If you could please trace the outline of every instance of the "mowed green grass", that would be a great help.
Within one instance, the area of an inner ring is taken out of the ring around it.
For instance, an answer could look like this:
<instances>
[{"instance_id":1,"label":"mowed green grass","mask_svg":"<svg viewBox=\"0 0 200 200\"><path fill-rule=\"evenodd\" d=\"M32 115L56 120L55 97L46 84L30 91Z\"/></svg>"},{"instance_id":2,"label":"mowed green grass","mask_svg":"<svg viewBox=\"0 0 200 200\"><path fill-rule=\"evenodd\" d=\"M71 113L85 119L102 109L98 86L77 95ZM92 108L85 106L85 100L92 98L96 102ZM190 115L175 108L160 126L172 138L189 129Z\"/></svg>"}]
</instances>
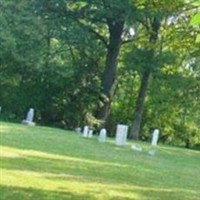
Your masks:
<instances>
[{"instance_id":1,"label":"mowed green grass","mask_svg":"<svg viewBox=\"0 0 200 200\"><path fill-rule=\"evenodd\" d=\"M149 143L136 143L132 141L128 143L125 147L118 147L114 144L114 140L110 139L104 144L98 142L97 136L90 139L85 139L73 132L63 130L44 127L30 127L24 125L0 122L0 142L1 146L0 153L0 200L66 200L70 199L87 200L186 200L200 200L200 152L197 151L159 145L155 156L151 156L147 153L150 147ZM143 152L134 152L131 148L132 144L143 146Z\"/></svg>"}]
</instances>

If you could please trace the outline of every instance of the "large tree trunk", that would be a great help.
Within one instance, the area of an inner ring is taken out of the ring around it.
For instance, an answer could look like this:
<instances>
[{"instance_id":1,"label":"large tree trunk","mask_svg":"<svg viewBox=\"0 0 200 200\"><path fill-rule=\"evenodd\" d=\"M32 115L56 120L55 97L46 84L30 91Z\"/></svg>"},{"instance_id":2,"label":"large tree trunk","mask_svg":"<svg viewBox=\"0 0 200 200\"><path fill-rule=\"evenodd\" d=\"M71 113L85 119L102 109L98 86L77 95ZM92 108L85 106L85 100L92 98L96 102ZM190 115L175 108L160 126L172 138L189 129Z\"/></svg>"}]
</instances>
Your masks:
<instances>
[{"instance_id":1,"label":"large tree trunk","mask_svg":"<svg viewBox=\"0 0 200 200\"><path fill-rule=\"evenodd\" d=\"M138 140L139 138L140 125L141 125L142 118L144 107L144 105L146 94L148 87L149 79L150 75L150 71L145 71L142 76L140 89L139 90L139 94L136 103L136 105L134 113L134 117L131 131L130 132L130 137L133 139Z\"/></svg>"},{"instance_id":2,"label":"large tree trunk","mask_svg":"<svg viewBox=\"0 0 200 200\"><path fill-rule=\"evenodd\" d=\"M102 93L104 97L100 99L103 103L103 106L99 106L97 110L96 116L97 118L105 121L106 124L106 122L110 113L110 109L113 95L115 90L115 85L118 60L117 61L121 45L121 37L123 30L123 23L119 23L108 21L109 31L110 36L109 37L109 43L108 45L106 59L105 68L102 79Z\"/></svg>"},{"instance_id":3,"label":"large tree trunk","mask_svg":"<svg viewBox=\"0 0 200 200\"><path fill-rule=\"evenodd\" d=\"M149 78L151 73L151 67L143 72L142 77L141 84L138 97L136 103L136 105L134 113L134 117L131 130L130 135L131 138L137 140L139 139L139 135L142 118L144 107L145 100L146 94L148 87ZM158 34L160 27L160 22L158 18L154 17L151 22L150 27L150 32L149 43L153 45L156 44L158 38ZM153 59L154 55L153 56L154 52L152 50L152 55L151 59ZM151 60L148 61L151 62Z\"/></svg>"}]
</instances>

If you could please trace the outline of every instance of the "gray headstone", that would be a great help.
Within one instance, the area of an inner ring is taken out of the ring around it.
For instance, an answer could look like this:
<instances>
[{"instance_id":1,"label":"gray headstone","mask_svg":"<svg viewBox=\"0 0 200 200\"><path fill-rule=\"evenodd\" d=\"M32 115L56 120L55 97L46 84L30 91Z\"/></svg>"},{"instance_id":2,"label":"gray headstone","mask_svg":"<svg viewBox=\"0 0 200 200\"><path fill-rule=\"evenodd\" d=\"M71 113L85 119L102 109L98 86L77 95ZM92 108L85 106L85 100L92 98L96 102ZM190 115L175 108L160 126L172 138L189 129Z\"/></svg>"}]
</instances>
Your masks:
<instances>
[{"instance_id":1,"label":"gray headstone","mask_svg":"<svg viewBox=\"0 0 200 200\"><path fill-rule=\"evenodd\" d=\"M84 126L83 133L83 137L88 137L89 130L88 126Z\"/></svg>"},{"instance_id":2,"label":"gray headstone","mask_svg":"<svg viewBox=\"0 0 200 200\"><path fill-rule=\"evenodd\" d=\"M142 147L134 145L132 145L131 148L132 150L141 152L143 150Z\"/></svg>"},{"instance_id":3,"label":"gray headstone","mask_svg":"<svg viewBox=\"0 0 200 200\"><path fill-rule=\"evenodd\" d=\"M27 114L26 121L33 122L34 113L34 109L32 108L30 108Z\"/></svg>"},{"instance_id":4,"label":"gray headstone","mask_svg":"<svg viewBox=\"0 0 200 200\"><path fill-rule=\"evenodd\" d=\"M152 149L148 151L148 154L152 156L154 156L156 152L156 150L154 149Z\"/></svg>"},{"instance_id":5,"label":"gray headstone","mask_svg":"<svg viewBox=\"0 0 200 200\"><path fill-rule=\"evenodd\" d=\"M98 137L99 142L103 142L101 143L106 142L107 132L105 128L104 128L100 130L99 139Z\"/></svg>"},{"instance_id":6,"label":"gray headstone","mask_svg":"<svg viewBox=\"0 0 200 200\"><path fill-rule=\"evenodd\" d=\"M81 134L81 128L79 127L75 129L75 132L79 134Z\"/></svg>"},{"instance_id":7,"label":"gray headstone","mask_svg":"<svg viewBox=\"0 0 200 200\"><path fill-rule=\"evenodd\" d=\"M117 145L121 146L126 144L127 139L128 127L127 125L119 124L118 123L116 132L116 136L115 140L116 144Z\"/></svg>"},{"instance_id":8,"label":"gray headstone","mask_svg":"<svg viewBox=\"0 0 200 200\"><path fill-rule=\"evenodd\" d=\"M158 140L159 136L159 130L157 129L156 128L153 132L151 144L152 147L148 152L149 155L154 156L156 153L156 148L155 148L157 145Z\"/></svg>"},{"instance_id":9,"label":"gray headstone","mask_svg":"<svg viewBox=\"0 0 200 200\"><path fill-rule=\"evenodd\" d=\"M88 138L92 138L93 134L93 130L90 129L88 132Z\"/></svg>"},{"instance_id":10,"label":"gray headstone","mask_svg":"<svg viewBox=\"0 0 200 200\"><path fill-rule=\"evenodd\" d=\"M30 108L28 112L25 120L22 120L22 123L28 125L33 126L36 124L33 122L34 114L34 109L32 108Z\"/></svg>"}]
</instances>

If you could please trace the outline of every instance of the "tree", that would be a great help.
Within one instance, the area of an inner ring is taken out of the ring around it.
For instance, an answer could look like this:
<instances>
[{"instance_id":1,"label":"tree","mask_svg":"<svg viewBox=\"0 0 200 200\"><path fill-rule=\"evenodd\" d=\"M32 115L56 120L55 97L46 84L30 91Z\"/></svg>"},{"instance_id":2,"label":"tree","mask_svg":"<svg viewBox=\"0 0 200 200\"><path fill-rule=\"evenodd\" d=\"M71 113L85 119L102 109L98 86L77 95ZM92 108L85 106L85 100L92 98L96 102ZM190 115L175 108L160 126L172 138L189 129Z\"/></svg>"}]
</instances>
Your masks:
<instances>
[{"instance_id":1,"label":"tree","mask_svg":"<svg viewBox=\"0 0 200 200\"><path fill-rule=\"evenodd\" d=\"M70 2L67 6L67 11L73 19L78 21L83 27L87 27L89 31L95 35L97 40L104 44L106 51L104 68L101 79L101 90L100 101L98 105L96 113L96 117L105 121L107 121L110 111L110 107L115 89L116 76L117 70L118 58L122 41L122 37L124 30L125 25L129 17L136 15L136 9L132 1L125 1L125 2L113 0L106 1L102 0L97 1L76 1Z\"/></svg>"},{"instance_id":2,"label":"tree","mask_svg":"<svg viewBox=\"0 0 200 200\"><path fill-rule=\"evenodd\" d=\"M4 108L3 117L15 120L21 120L29 107L34 107L36 112L36 121L41 124L52 125L70 129L87 124L96 129L103 121L95 119L93 114L99 119L103 119L108 129L114 132L117 123L127 123L130 127L132 123L135 130L130 133L130 137L146 140L150 137L149 133L155 127L161 129L161 141L188 146L198 145L199 137L199 108L198 104L199 86L199 45L193 41L198 30L189 25L190 17L196 11L181 0L175 2L170 0L161 2L144 0L132 1L97 0L75 1L55 0L7 1L3 0L0 4L3 11L0 17L1 26L0 31L1 46L0 53L0 105Z\"/></svg>"},{"instance_id":3,"label":"tree","mask_svg":"<svg viewBox=\"0 0 200 200\"><path fill-rule=\"evenodd\" d=\"M25 92L21 87L26 87L27 83L30 82L30 77L35 73L36 69L36 64L40 56L41 50L40 40L41 38L38 30L40 29L39 25L34 17L30 12L27 1L19 1L18 3L9 1L2 1L0 4L2 10L1 19L1 27L0 36L1 40L0 61L1 75L0 73L1 84L0 86L1 104L4 109L11 112L10 117L15 117L15 115L22 115L22 110L26 108L26 101L29 98Z\"/></svg>"},{"instance_id":4,"label":"tree","mask_svg":"<svg viewBox=\"0 0 200 200\"><path fill-rule=\"evenodd\" d=\"M163 27L166 23L170 16L170 15L174 15L175 12L179 13L183 7L184 3L183 1L177 1L175 5L170 6L166 7L165 3L160 4L158 3L150 3L144 4L144 17L140 19L141 22L146 30L145 29L146 35L143 28L142 33L146 38L142 37L142 43L137 43L138 47L136 48L139 50L133 50L132 56L133 64L138 66L137 70L141 73L141 85L139 90L135 108L134 117L132 128L130 134L132 138L137 139L139 138L140 125L141 123L144 106L144 103L147 91L149 79L151 74L155 73L159 68L168 63L168 64L174 60L169 58L170 53L168 49L162 45L165 43L162 38L162 34L159 34L159 29ZM175 56L170 56L172 58ZM173 54L171 51L171 55Z\"/></svg>"},{"instance_id":5,"label":"tree","mask_svg":"<svg viewBox=\"0 0 200 200\"><path fill-rule=\"evenodd\" d=\"M200 16L199 9L198 9L200 5L200 1L196 0L198 1L196 1L193 3L195 7L196 5L197 7L197 9L196 8L194 12L196 13L192 18L190 22L191 25L196 26L200 25ZM198 34L196 38L196 42L200 42L200 34ZM196 11L196 9L197 10L197 14Z\"/></svg>"}]
</instances>

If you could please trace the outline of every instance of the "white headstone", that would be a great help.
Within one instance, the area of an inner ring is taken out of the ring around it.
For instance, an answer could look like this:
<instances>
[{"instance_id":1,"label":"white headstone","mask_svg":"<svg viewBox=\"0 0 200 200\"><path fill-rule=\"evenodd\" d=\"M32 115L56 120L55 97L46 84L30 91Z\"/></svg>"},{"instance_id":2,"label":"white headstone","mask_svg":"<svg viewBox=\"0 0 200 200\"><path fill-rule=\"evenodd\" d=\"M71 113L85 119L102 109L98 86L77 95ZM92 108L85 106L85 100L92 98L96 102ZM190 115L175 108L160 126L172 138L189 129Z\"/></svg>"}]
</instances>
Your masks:
<instances>
[{"instance_id":1,"label":"white headstone","mask_svg":"<svg viewBox=\"0 0 200 200\"><path fill-rule=\"evenodd\" d=\"M30 108L28 112L25 120L22 120L22 123L28 125L33 126L36 124L33 122L34 114L34 109L32 108Z\"/></svg>"},{"instance_id":2,"label":"white headstone","mask_svg":"<svg viewBox=\"0 0 200 200\"><path fill-rule=\"evenodd\" d=\"M100 130L99 139L98 137L99 142L103 142L102 143L106 141L107 133L106 129L104 128Z\"/></svg>"},{"instance_id":3,"label":"white headstone","mask_svg":"<svg viewBox=\"0 0 200 200\"><path fill-rule=\"evenodd\" d=\"M26 121L33 122L34 113L34 109L32 108L30 108L27 114Z\"/></svg>"},{"instance_id":4,"label":"white headstone","mask_svg":"<svg viewBox=\"0 0 200 200\"><path fill-rule=\"evenodd\" d=\"M156 152L156 150L154 149L150 149L148 152L149 155L154 156Z\"/></svg>"},{"instance_id":5,"label":"white headstone","mask_svg":"<svg viewBox=\"0 0 200 200\"><path fill-rule=\"evenodd\" d=\"M116 145L120 145L121 146L126 144L128 130L128 126L127 125L119 124L117 126L116 137L115 139Z\"/></svg>"},{"instance_id":6,"label":"white headstone","mask_svg":"<svg viewBox=\"0 0 200 200\"><path fill-rule=\"evenodd\" d=\"M92 138L93 134L93 130L90 129L88 132L88 138Z\"/></svg>"},{"instance_id":7,"label":"white headstone","mask_svg":"<svg viewBox=\"0 0 200 200\"><path fill-rule=\"evenodd\" d=\"M79 134L81 134L81 128L79 127L75 129L75 132Z\"/></svg>"},{"instance_id":8,"label":"white headstone","mask_svg":"<svg viewBox=\"0 0 200 200\"><path fill-rule=\"evenodd\" d=\"M83 137L88 137L88 134L89 130L88 126L84 126L83 133Z\"/></svg>"},{"instance_id":9,"label":"white headstone","mask_svg":"<svg viewBox=\"0 0 200 200\"><path fill-rule=\"evenodd\" d=\"M159 130L157 129L155 129L153 133L153 135L151 145L153 146L157 146L158 138L159 134Z\"/></svg>"},{"instance_id":10,"label":"white headstone","mask_svg":"<svg viewBox=\"0 0 200 200\"><path fill-rule=\"evenodd\" d=\"M137 146L133 145L131 147L132 150L141 152L143 150L142 147Z\"/></svg>"}]
</instances>

